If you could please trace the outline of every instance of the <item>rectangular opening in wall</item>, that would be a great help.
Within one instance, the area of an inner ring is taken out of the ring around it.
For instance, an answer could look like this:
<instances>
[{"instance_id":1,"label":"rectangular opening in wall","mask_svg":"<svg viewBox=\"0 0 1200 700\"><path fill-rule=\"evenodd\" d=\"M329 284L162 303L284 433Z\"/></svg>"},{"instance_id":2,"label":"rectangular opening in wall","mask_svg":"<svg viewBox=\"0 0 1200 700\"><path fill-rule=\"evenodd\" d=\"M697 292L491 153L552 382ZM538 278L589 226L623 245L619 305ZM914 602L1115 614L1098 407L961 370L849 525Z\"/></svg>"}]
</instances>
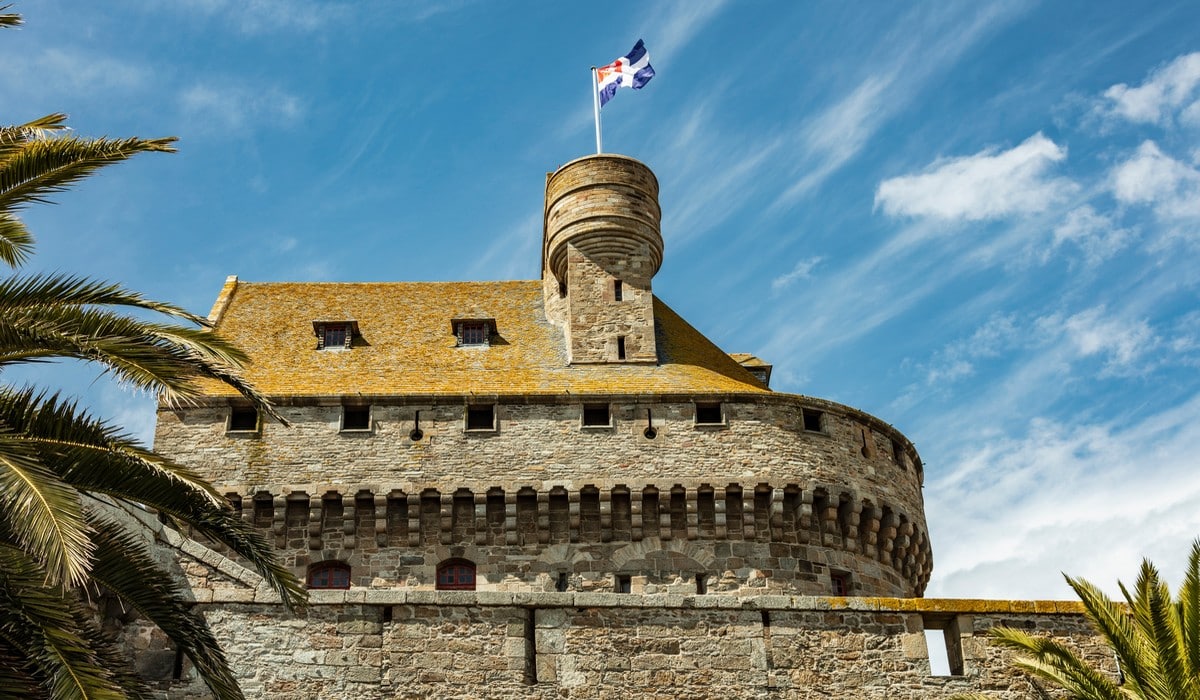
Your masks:
<instances>
[{"instance_id":1,"label":"rectangular opening in wall","mask_svg":"<svg viewBox=\"0 0 1200 700\"><path fill-rule=\"evenodd\" d=\"M695 421L696 425L724 425L724 420L721 403L697 403L696 408Z\"/></svg>"},{"instance_id":2,"label":"rectangular opening in wall","mask_svg":"<svg viewBox=\"0 0 1200 700\"><path fill-rule=\"evenodd\" d=\"M617 354L619 360L626 360L626 340L625 336L617 336Z\"/></svg>"},{"instance_id":3,"label":"rectangular opening in wall","mask_svg":"<svg viewBox=\"0 0 1200 700\"><path fill-rule=\"evenodd\" d=\"M466 430L471 431L493 431L496 429L495 418L495 405L476 405L474 406L468 406L466 410Z\"/></svg>"},{"instance_id":4,"label":"rectangular opening in wall","mask_svg":"<svg viewBox=\"0 0 1200 700\"><path fill-rule=\"evenodd\" d=\"M823 432L823 412L813 409L803 408L802 411L804 430L812 432Z\"/></svg>"},{"instance_id":5,"label":"rectangular opening in wall","mask_svg":"<svg viewBox=\"0 0 1200 700\"><path fill-rule=\"evenodd\" d=\"M567 572L559 572L556 579L555 590L558 592L567 592L569 583Z\"/></svg>"},{"instance_id":6,"label":"rectangular opening in wall","mask_svg":"<svg viewBox=\"0 0 1200 700\"><path fill-rule=\"evenodd\" d=\"M631 593L631 575L617 575L615 578L615 592L620 593Z\"/></svg>"},{"instance_id":7,"label":"rectangular opening in wall","mask_svg":"<svg viewBox=\"0 0 1200 700\"><path fill-rule=\"evenodd\" d=\"M703 595L707 593L707 578L706 574L700 573L695 576L696 595Z\"/></svg>"},{"instance_id":8,"label":"rectangular opening in wall","mask_svg":"<svg viewBox=\"0 0 1200 700\"><path fill-rule=\"evenodd\" d=\"M930 673L934 676L960 676L964 674L964 667L959 619L956 615L929 615L922 618L927 649L929 657Z\"/></svg>"},{"instance_id":9,"label":"rectangular opening in wall","mask_svg":"<svg viewBox=\"0 0 1200 700\"><path fill-rule=\"evenodd\" d=\"M586 404L583 406L582 421L583 427L600 427L607 428L612 426L611 416L609 404Z\"/></svg>"},{"instance_id":10,"label":"rectangular opening in wall","mask_svg":"<svg viewBox=\"0 0 1200 700\"><path fill-rule=\"evenodd\" d=\"M850 574L846 572L834 571L830 573L831 585L831 596L843 597L850 595Z\"/></svg>"},{"instance_id":11,"label":"rectangular opening in wall","mask_svg":"<svg viewBox=\"0 0 1200 700\"><path fill-rule=\"evenodd\" d=\"M343 410L341 431L369 431L371 427L371 422L370 418L371 414L370 406L344 406Z\"/></svg>"},{"instance_id":12,"label":"rectangular opening in wall","mask_svg":"<svg viewBox=\"0 0 1200 700\"><path fill-rule=\"evenodd\" d=\"M250 433L259 431L259 415L257 409L250 407L232 407L230 414L228 432L237 432Z\"/></svg>"},{"instance_id":13,"label":"rectangular opening in wall","mask_svg":"<svg viewBox=\"0 0 1200 700\"><path fill-rule=\"evenodd\" d=\"M619 302L623 300L623 288L621 280L614 280L614 300Z\"/></svg>"}]
</instances>

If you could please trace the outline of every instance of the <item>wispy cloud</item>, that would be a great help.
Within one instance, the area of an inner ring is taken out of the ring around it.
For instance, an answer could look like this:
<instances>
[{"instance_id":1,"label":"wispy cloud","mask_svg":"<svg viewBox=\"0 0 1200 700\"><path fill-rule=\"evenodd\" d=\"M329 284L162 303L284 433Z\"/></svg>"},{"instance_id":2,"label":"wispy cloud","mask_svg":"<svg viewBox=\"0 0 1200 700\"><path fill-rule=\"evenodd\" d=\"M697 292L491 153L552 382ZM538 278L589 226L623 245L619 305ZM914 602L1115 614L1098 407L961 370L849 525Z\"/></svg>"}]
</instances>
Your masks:
<instances>
[{"instance_id":1,"label":"wispy cloud","mask_svg":"<svg viewBox=\"0 0 1200 700\"><path fill-rule=\"evenodd\" d=\"M15 53L5 57L7 91L11 92L15 86L28 91L36 90L39 94L70 95L75 98L88 95L108 99L116 95L122 96L152 87L153 73L148 67L106 55L72 49L52 48L34 53Z\"/></svg>"},{"instance_id":2,"label":"wispy cloud","mask_svg":"<svg viewBox=\"0 0 1200 700\"><path fill-rule=\"evenodd\" d=\"M243 128L262 125L277 126L293 123L303 115L304 108L299 98L275 87L262 89L244 85L218 85L211 83L197 83L179 93L178 102L183 112L204 126L219 130Z\"/></svg>"},{"instance_id":3,"label":"wispy cloud","mask_svg":"<svg viewBox=\"0 0 1200 700\"><path fill-rule=\"evenodd\" d=\"M1177 580L1184 564L1181 554L1200 527L1200 474L1194 467L1195 448L1200 442L1200 396L1194 396L1177 407L1146 415L1123 416L1109 423L1063 422L1034 417L1019 437L995 436L974 441L952 460L953 468L925 484L932 540L937 543L936 574L927 595L1009 596L1015 579L1026 597L1073 598L1058 572L1082 576L1113 593L1117 578L1130 582L1142 557L1150 557L1163 568L1169 580Z\"/></svg>"},{"instance_id":4,"label":"wispy cloud","mask_svg":"<svg viewBox=\"0 0 1200 700\"><path fill-rule=\"evenodd\" d=\"M1182 112L1182 121L1193 124L1200 113L1200 101L1196 100L1200 86L1200 51L1178 57L1166 65L1152 72L1140 86L1131 87L1123 83L1114 85L1104 92L1104 101L1099 109L1109 116L1137 123L1162 124L1172 119L1177 112Z\"/></svg>"},{"instance_id":5,"label":"wispy cloud","mask_svg":"<svg viewBox=\"0 0 1200 700\"><path fill-rule=\"evenodd\" d=\"M772 280L771 285L772 293L777 294L785 290L799 280L810 278L812 272L822 260L820 256L799 260L791 271L777 277Z\"/></svg>"},{"instance_id":6,"label":"wispy cloud","mask_svg":"<svg viewBox=\"0 0 1200 700\"><path fill-rule=\"evenodd\" d=\"M1019 145L1006 151L986 150L971 156L937 161L922 174L901 176L883 181L876 191L875 204L887 214L894 216L928 217L945 220L976 221L1005 217L1015 214L1039 212L1064 199L1078 187L1068 179L1049 176L1047 170L1066 158L1066 149L1059 146L1039 132Z\"/></svg>"},{"instance_id":7,"label":"wispy cloud","mask_svg":"<svg viewBox=\"0 0 1200 700\"><path fill-rule=\"evenodd\" d=\"M1068 212L1064 220L1054 229L1052 246L1044 252L1043 261L1052 252L1067 244L1072 244L1083 252L1087 264L1093 266L1113 257L1130 244L1135 235L1131 229L1118 226L1109 215L1099 213L1090 205L1083 205Z\"/></svg>"},{"instance_id":8,"label":"wispy cloud","mask_svg":"<svg viewBox=\"0 0 1200 700\"><path fill-rule=\"evenodd\" d=\"M177 0L174 6L178 9L194 12L207 16L221 18L245 34L254 35L270 33L295 32L309 33L317 31L337 19L346 15L350 9L349 5L329 3L299 3L288 0Z\"/></svg>"}]
</instances>

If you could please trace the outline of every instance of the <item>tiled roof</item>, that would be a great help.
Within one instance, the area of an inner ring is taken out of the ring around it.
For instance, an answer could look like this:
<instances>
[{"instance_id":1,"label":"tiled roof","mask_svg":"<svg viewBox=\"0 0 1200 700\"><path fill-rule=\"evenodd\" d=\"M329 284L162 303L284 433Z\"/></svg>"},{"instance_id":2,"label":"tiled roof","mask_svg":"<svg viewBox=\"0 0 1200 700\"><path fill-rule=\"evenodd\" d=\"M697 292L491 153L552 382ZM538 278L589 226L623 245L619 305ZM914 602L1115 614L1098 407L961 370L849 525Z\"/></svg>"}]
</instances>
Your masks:
<instances>
[{"instance_id":1,"label":"tiled roof","mask_svg":"<svg viewBox=\"0 0 1200 700\"><path fill-rule=\"evenodd\" d=\"M563 331L545 318L541 281L426 283L244 283L230 279L214 307L217 330L250 354L247 376L266 395L281 397L352 395L376 396L562 394L728 393L767 392L753 376L656 298L655 307L659 365L567 365ZM350 350L318 351L312 321L356 320L360 333ZM494 318L498 335L490 347L457 347L450 320L463 318ZM204 389L209 396L234 396L232 389L211 382Z\"/></svg>"}]
</instances>

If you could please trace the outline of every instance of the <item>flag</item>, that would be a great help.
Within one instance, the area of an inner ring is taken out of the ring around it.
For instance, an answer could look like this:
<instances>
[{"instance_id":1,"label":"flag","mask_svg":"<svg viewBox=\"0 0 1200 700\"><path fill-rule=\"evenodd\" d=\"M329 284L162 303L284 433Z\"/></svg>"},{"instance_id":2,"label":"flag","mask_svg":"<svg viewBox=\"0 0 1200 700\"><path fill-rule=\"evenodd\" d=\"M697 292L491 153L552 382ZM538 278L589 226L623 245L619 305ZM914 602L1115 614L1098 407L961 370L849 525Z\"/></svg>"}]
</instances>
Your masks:
<instances>
[{"instance_id":1,"label":"flag","mask_svg":"<svg viewBox=\"0 0 1200 700\"><path fill-rule=\"evenodd\" d=\"M629 54L616 60L610 64L597 69L597 87L601 107L614 96L618 87L642 88L656 74L649 62L649 56L640 38Z\"/></svg>"}]
</instances>

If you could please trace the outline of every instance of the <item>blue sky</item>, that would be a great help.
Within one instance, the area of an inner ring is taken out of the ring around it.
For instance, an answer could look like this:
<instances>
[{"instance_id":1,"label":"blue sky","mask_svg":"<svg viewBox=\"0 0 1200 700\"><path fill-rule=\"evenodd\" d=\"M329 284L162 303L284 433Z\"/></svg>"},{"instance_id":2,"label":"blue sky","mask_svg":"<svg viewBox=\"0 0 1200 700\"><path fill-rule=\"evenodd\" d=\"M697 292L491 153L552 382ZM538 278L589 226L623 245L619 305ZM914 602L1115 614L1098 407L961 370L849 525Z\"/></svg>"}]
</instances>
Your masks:
<instances>
[{"instance_id":1,"label":"blue sky","mask_svg":"<svg viewBox=\"0 0 1200 700\"><path fill-rule=\"evenodd\" d=\"M658 75L642 92L622 90L604 110L605 149L639 158L660 176L666 254L655 292L728 351L752 352L775 364L774 389L831 398L881 416L912 438L926 461L926 505L936 559L928 596L1070 598L1059 571L1085 576L1111 591L1148 555L1175 580L1200 525L1200 42L1200 4L1193 2L838 3L834 2L317 2L197 0L90 3L45 0L18 4L28 26L0 35L0 89L7 123L64 110L84 136L180 136L180 152L119 165L26 216L40 243L29 269L91 273L206 313L227 274L254 281L536 279L545 172L594 150L589 67L616 59L643 37ZM72 367L17 375L63 387L140 436L151 434L153 402Z\"/></svg>"}]
</instances>

